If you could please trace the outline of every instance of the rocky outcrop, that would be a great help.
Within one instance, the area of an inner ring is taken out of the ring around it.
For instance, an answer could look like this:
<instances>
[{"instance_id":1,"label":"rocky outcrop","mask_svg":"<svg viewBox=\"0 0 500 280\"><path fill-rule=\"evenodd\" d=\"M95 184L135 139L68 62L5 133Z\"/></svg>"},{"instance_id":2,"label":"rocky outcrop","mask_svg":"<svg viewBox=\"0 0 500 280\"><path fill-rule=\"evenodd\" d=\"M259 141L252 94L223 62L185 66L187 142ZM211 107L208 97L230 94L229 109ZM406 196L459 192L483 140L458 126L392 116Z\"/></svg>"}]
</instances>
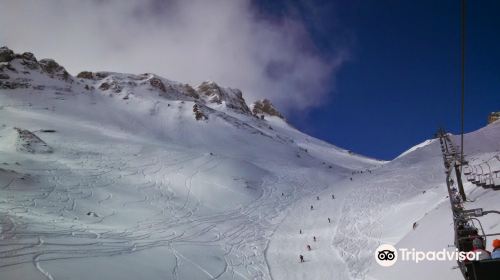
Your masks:
<instances>
[{"instance_id":1,"label":"rocky outcrop","mask_svg":"<svg viewBox=\"0 0 500 280\"><path fill-rule=\"evenodd\" d=\"M20 54L15 53L7 47L0 47L0 89L7 89L30 88L37 89L41 87L41 85L36 84L31 75L34 72L47 75L48 77L66 82L73 83L73 78L62 66L52 59L43 59L38 61L33 53L27 52Z\"/></svg>"},{"instance_id":2,"label":"rocky outcrop","mask_svg":"<svg viewBox=\"0 0 500 280\"><path fill-rule=\"evenodd\" d=\"M204 82L197 87L197 91L200 96L204 98L207 102L221 104L223 101L227 107L236 111L239 111L240 113L251 114L251 112L244 99L242 93L239 89L225 88L220 87L216 83L209 81Z\"/></svg>"},{"instance_id":3,"label":"rocky outcrop","mask_svg":"<svg viewBox=\"0 0 500 280\"><path fill-rule=\"evenodd\" d=\"M15 81L5 80L4 81L0 80L0 89L13 89L24 88L28 88L32 85L28 82L24 82L20 81L19 82Z\"/></svg>"},{"instance_id":4,"label":"rocky outcrop","mask_svg":"<svg viewBox=\"0 0 500 280\"><path fill-rule=\"evenodd\" d=\"M0 47L0 89L31 88L35 90L39 90L50 87L59 92L71 92L75 86L75 91L83 92L94 91L128 100L134 96L153 94L169 100L192 101L196 102L197 106L202 106L205 111L211 107L221 105L237 113L248 115L267 115L284 118L272 105L268 100L262 100L255 103L252 111L246 103L241 90L220 86L214 82L207 81L194 88L188 84L175 82L150 73L135 75L110 72L101 72L81 71L75 78L68 73L65 68L52 59L43 59L38 61L33 53L27 52L18 55L6 47ZM44 80L32 80L37 76L32 73L41 74L50 78L58 80L49 85L36 83ZM199 113L195 112L199 119L203 118Z\"/></svg>"},{"instance_id":5,"label":"rocky outcrop","mask_svg":"<svg viewBox=\"0 0 500 280\"><path fill-rule=\"evenodd\" d=\"M199 121L200 120L204 120L208 119L208 118L205 113L201 110L199 105L198 104L194 104L193 107L193 112L195 115L195 119Z\"/></svg>"},{"instance_id":6,"label":"rocky outcrop","mask_svg":"<svg viewBox=\"0 0 500 280\"><path fill-rule=\"evenodd\" d=\"M164 83L158 78L154 77L149 80L151 86L157 89L158 89L164 93L168 92L167 91Z\"/></svg>"},{"instance_id":7,"label":"rocky outcrop","mask_svg":"<svg viewBox=\"0 0 500 280\"><path fill-rule=\"evenodd\" d=\"M110 74L111 73L105 72L97 72L92 74L95 76L95 79L100 80L107 78Z\"/></svg>"},{"instance_id":8,"label":"rocky outcrop","mask_svg":"<svg viewBox=\"0 0 500 280\"><path fill-rule=\"evenodd\" d=\"M221 104L222 102L223 96L221 88L215 83L213 82L204 82L198 86L197 91L201 96L207 97L210 102L215 103Z\"/></svg>"},{"instance_id":9,"label":"rocky outcrop","mask_svg":"<svg viewBox=\"0 0 500 280\"><path fill-rule=\"evenodd\" d=\"M284 117L273 105L268 99L263 99L258 101L257 101L253 104L252 113L257 116L262 116L266 115L280 117L278 118L284 119Z\"/></svg>"},{"instance_id":10,"label":"rocky outcrop","mask_svg":"<svg viewBox=\"0 0 500 280\"><path fill-rule=\"evenodd\" d=\"M497 121L498 120L500 120L500 111L498 112L491 112L488 117L488 124L490 124Z\"/></svg>"},{"instance_id":11,"label":"rocky outcrop","mask_svg":"<svg viewBox=\"0 0 500 280\"><path fill-rule=\"evenodd\" d=\"M42 68L45 72L50 74L54 74L61 71L64 71L65 69L52 59L42 59L39 63Z\"/></svg>"},{"instance_id":12,"label":"rocky outcrop","mask_svg":"<svg viewBox=\"0 0 500 280\"><path fill-rule=\"evenodd\" d=\"M76 77L78 78L85 79L92 79L90 80L94 79L93 73L89 71L84 71L80 72Z\"/></svg>"},{"instance_id":13,"label":"rocky outcrop","mask_svg":"<svg viewBox=\"0 0 500 280\"><path fill-rule=\"evenodd\" d=\"M0 62L8 62L12 61L15 57L15 55L13 51L8 48L4 46L5 47L0 47Z\"/></svg>"},{"instance_id":14,"label":"rocky outcrop","mask_svg":"<svg viewBox=\"0 0 500 280\"><path fill-rule=\"evenodd\" d=\"M23 52L25 53L21 54L21 58L25 59L26 60L32 61L36 61L36 59L33 53L29 52Z\"/></svg>"},{"instance_id":15,"label":"rocky outcrop","mask_svg":"<svg viewBox=\"0 0 500 280\"><path fill-rule=\"evenodd\" d=\"M39 61L39 64L44 72L48 73L51 77L58 77L63 79L64 80L68 80L69 76L70 76L68 72L54 60L52 59L43 59Z\"/></svg>"},{"instance_id":16,"label":"rocky outcrop","mask_svg":"<svg viewBox=\"0 0 500 280\"><path fill-rule=\"evenodd\" d=\"M112 74L108 72L95 72L87 71L83 71L78 74L77 75L76 77L80 79L97 80L101 80L106 78Z\"/></svg>"},{"instance_id":17,"label":"rocky outcrop","mask_svg":"<svg viewBox=\"0 0 500 280\"><path fill-rule=\"evenodd\" d=\"M108 91L108 90L114 93L118 93L122 92L123 88L123 86L117 81L113 79L106 79L106 82L101 83L98 88L103 91Z\"/></svg>"},{"instance_id":18,"label":"rocky outcrop","mask_svg":"<svg viewBox=\"0 0 500 280\"><path fill-rule=\"evenodd\" d=\"M110 89L111 87L109 83L103 82L105 83L102 83L99 87L99 89L105 91Z\"/></svg>"},{"instance_id":19,"label":"rocky outcrop","mask_svg":"<svg viewBox=\"0 0 500 280\"><path fill-rule=\"evenodd\" d=\"M189 97L191 97L195 99L199 99L200 97L199 95L194 88L193 88L188 84L184 84L182 85L181 86L181 92L185 95Z\"/></svg>"},{"instance_id":20,"label":"rocky outcrop","mask_svg":"<svg viewBox=\"0 0 500 280\"><path fill-rule=\"evenodd\" d=\"M40 68L40 66L37 60L33 54L34 53L26 52L20 55L16 55L16 58L20 58L21 60L21 65L22 65L31 70L35 70Z\"/></svg>"}]
</instances>

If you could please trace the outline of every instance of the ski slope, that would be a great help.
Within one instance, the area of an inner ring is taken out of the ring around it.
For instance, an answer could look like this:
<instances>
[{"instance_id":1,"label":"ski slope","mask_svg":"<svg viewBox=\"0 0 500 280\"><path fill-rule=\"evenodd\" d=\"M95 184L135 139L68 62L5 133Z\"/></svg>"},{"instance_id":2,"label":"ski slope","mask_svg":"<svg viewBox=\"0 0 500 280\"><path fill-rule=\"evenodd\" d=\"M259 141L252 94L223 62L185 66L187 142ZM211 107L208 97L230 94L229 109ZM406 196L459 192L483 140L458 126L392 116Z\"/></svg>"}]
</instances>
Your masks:
<instances>
[{"instance_id":1,"label":"ski slope","mask_svg":"<svg viewBox=\"0 0 500 280\"><path fill-rule=\"evenodd\" d=\"M441 247L452 243L451 216L448 209L439 144L431 140L415 147L391 162L384 162L354 154L299 132L281 118L263 113L265 117L256 116L246 104L240 91L221 87L210 81L195 88L150 74L137 75L107 72L87 73L78 77L65 74L65 69L23 53L0 65L0 72L9 76L0 82L0 279L402 279L417 279L430 267L436 271L429 279L451 279L459 274L450 263L380 269L373 262L373 250L381 243L418 247L422 246ZM499 152L500 125L496 123L467 136L467 154L477 161ZM499 195L467 185L467 189L478 205L494 208ZM496 217L488 217L489 228L497 231L499 222ZM298 263L298 254L305 255L306 263ZM415 231L411 227L416 220L419 225ZM306 251L308 243L313 250Z\"/></svg>"},{"instance_id":2,"label":"ski slope","mask_svg":"<svg viewBox=\"0 0 500 280\"><path fill-rule=\"evenodd\" d=\"M444 179L444 171L439 143L433 140L429 140L415 146L394 160L368 172L353 174L351 178L337 181L330 187L305 199L294 207L277 230L271 240L268 253L273 275L275 279L449 279L462 279L460 271L456 268L456 262L439 262L425 261L418 264L410 262L398 262L393 266L388 268L379 266L375 261L374 256L375 249L381 244L390 244L398 248L414 248L421 251L454 251L453 242L453 222ZM490 159L500 151L500 121L465 136L465 152L472 164ZM482 208L486 210L498 210L499 192L478 188L466 181L465 188L471 201L465 203L465 209ZM500 216L488 215L480 219L487 233L500 233ZM306 262L297 266L298 254L303 254ZM491 242L494 238L487 240L487 249L491 250ZM453 137L454 143L459 143L459 137ZM311 245L312 251L306 250L306 245ZM335 199L331 199L331 193L335 193ZM310 210L310 205L314 205L314 210ZM412 223L417 223L415 230ZM313 241L315 235L318 241Z\"/></svg>"}]
</instances>

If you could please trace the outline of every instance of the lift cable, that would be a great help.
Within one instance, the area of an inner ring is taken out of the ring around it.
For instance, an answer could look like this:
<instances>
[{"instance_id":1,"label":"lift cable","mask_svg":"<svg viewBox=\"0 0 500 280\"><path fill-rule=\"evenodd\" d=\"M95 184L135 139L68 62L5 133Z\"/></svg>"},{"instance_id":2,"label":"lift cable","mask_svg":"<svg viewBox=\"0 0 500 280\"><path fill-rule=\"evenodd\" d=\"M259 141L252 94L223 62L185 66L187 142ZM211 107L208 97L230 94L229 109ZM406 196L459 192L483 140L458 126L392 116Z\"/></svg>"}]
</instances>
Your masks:
<instances>
[{"instance_id":1,"label":"lift cable","mask_svg":"<svg viewBox=\"0 0 500 280\"><path fill-rule=\"evenodd\" d=\"M465 23L466 15L466 0L462 0L461 3L461 41L461 155L460 162L463 163L464 161L464 111L465 89L465 38L466 32L465 27L466 27Z\"/></svg>"}]
</instances>

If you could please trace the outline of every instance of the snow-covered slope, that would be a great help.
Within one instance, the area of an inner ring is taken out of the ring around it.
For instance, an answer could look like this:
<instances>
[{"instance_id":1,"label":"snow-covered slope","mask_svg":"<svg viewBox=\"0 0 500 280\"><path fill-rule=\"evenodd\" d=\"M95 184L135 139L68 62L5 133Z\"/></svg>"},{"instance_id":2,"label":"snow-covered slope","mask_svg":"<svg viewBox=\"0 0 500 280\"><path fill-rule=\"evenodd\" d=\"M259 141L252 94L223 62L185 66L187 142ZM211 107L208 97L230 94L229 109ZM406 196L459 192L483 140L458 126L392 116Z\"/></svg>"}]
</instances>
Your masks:
<instances>
[{"instance_id":1,"label":"snow-covered slope","mask_svg":"<svg viewBox=\"0 0 500 280\"><path fill-rule=\"evenodd\" d=\"M284 216L286 209L305 196L327 187L330 182L349 175L351 166L364 169L380 163L375 160L349 154L343 150L300 133L281 119L255 117L246 104L240 91L221 87L210 81L196 87L170 81L152 74L135 75L106 72L83 72L74 78L53 60L49 71L31 54L16 55L3 48L1 70L4 79L0 80L0 158L2 182L0 200L1 230L0 273L3 279L84 279L143 278L202 279L211 278L230 279L269 278L269 270L264 253L272 233ZM51 153L30 153L16 148L17 133L15 127L29 132L51 148ZM315 156L320 148L324 156Z\"/></svg>"},{"instance_id":2,"label":"snow-covered slope","mask_svg":"<svg viewBox=\"0 0 500 280\"><path fill-rule=\"evenodd\" d=\"M213 82L206 82L196 87L168 80L153 74L138 75L107 72L85 72L72 76L53 60L37 60L31 53L15 54L4 47L0 52L0 279L365 279L369 277L388 280L387 270L378 270L373 264L373 250L380 243L419 245L426 241L414 234L436 225L444 240L453 236L449 227L451 217L446 204L442 162L438 144L430 141L387 163L351 153L297 131L267 102L248 107L240 90L221 87ZM468 136L468 141L479 144L466 146L467 152L477 160L498 152L499 124L494 124ZM478 196L475 203L493 203L497 197L467 187ZM305 255L306 263L298 264L298 254ZM415 232L410 228L414 221L420 221ZM434 238L429 244L439 246L443 243ZM439 267L448 273L451 263ZM312 245L312 251L305 251L306 244Z\"/></svg>"},{"instance_id":3,"label":"snow-covered slope","mask_svg":"<svg viewBox=\"0 0 500 280\"><path fill-rule=\"evenodd\" d=\"M428 140L413 147L394 160L374 170L354 173L352 178L337 181L328 188L303 200L292 209L275 233L269 247L268 254L272 273L275 279L452 279L462 279L460 272L456 267L456 262L434 262L428 261L417 264L409 262L398 262L392 268L380 267L374 260L375 249L381 244L391 244L398 248L414 248L420 251L454 251L452 217L445 184L445 178L439 142ZM465 136L465 150L472 164L491 159L500 152L500 121ZM472 202L465 202L466 209L482 207L486 210L499 210L500 192L478 188L468 182L464 185ZM485 231L491 233L500 232L500 215L489 215L481 218ZM307 261L299 266L294 265L300 252ZM494 237L487 241L489 251ZM306 245L312 245L312 251L306 250ZM335 193L335 200L331 199L331 193ZM459 142L459 137L454 138L455 143ZM314 205L314 210L310 210L310 205ZM313 237L318 238L315 243Z\"/></svg>"}]
</instances>

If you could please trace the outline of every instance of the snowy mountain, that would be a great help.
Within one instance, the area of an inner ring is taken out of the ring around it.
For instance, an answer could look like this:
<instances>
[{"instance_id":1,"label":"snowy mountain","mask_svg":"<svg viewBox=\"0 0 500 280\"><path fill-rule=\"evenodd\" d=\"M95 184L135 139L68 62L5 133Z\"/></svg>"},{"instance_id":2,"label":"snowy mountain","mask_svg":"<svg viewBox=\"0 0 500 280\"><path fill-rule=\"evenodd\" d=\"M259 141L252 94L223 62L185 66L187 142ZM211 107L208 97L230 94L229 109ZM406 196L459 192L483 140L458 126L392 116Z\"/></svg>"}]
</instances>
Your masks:
<instances>
[{"instance_id":1,"label":"snowy mountain","mask_svg":"<svg viewBox=\"0 0 500 280\"><path fill-rule=\"evenodd\" d=\"M261 100L249 106L240 90L222 87L214 82L205 82L197 86L174 82L153 74L132 74L84 71L74 77L54 60L38 60L30 53L17 54L6 48L0 48L0 279L404 279L459 279L459 271L451 269L453 263L425 263L408 267L397 265L388 269L377 267L373 257L375 248L381 243L430 248L443 248L452 243L451 215L447 199L439 144L432 140L416 146L389 163L357 155L304 134L290 126L269 100ZM496 122L466 137L466 154L478 162L500 151L500 123ZM475 199L473 203L492 208L499 198L497 193L467 185L467 190ZM487 225L492 232L499 229L500 219L488 217ZM298 254L304 255L306 262L298 264ZM427 276L429 267L436 272Z\"/></svg>"}]
</instances>

